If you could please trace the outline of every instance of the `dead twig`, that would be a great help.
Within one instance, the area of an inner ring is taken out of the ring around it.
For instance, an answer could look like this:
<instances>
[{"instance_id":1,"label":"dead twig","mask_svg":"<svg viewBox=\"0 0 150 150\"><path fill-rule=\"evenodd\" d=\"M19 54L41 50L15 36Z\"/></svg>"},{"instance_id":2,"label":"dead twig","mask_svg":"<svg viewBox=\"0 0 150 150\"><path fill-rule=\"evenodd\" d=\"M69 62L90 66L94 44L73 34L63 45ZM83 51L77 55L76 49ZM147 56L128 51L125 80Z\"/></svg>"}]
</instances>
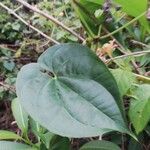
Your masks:
<instances>
[{"instance_id":1,"label":"dead twig","mask_svg":"<svg viewBox=\"0 0 150 150\"><path fill-rule=\"evenodd\" d=\"M85 39L75 32L69 28L61 22L60 23L57 19L43 11L42 11L36 7L33 6L22 0L15 0L20 3L24 6L28 8L34 12L35 12L45 17L57 25L61 27L65 30L69 32L83 42L84 40L85 42Z\"/></svg>"},{"instance_id":2,"label":"dead twig","mask_svg":"<svg viewBox=\"0 0 150 150\"><path fill-rule=\"evenodd\" d=\"M15 87L4 83L5 82L0 82L0 86L5 87L3 88L11 91L11 92L15 93Z\"/></svg>"},{"instance_id":3,"label":"dead twig","mask_svg":"<svg viewBox=\"0 0 150 150\"><path fill-rule=\"evenodd\" d=\"M146 50L144 51L135 52L131 53L127 53L124 55L119 56L112 58L108 59L107 62L108 63L111 61L124 58L131 56L139 57L140 56L150 53L150 50Z\"/></svg>"}]
</instances>

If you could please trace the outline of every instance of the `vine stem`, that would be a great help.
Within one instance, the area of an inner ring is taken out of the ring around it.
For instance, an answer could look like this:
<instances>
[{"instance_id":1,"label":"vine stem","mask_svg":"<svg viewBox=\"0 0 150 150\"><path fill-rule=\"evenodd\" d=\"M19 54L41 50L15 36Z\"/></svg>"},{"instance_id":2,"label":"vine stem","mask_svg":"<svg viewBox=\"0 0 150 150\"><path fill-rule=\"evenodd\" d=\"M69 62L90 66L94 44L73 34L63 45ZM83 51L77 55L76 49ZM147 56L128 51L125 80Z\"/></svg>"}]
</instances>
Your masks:
<instances>
[{"instance_id":1,"label":"vine stem","mask_svg":"<svg viewBox=\"0 0 150 150\"><path fill-rule=\"evenodd\" d=\"M26 25L37 32L44 37L50 40L51 41L56 44L60 44L60 43L47 35L38 29L33 26L27 22L17 14L15 13L16 12L6 6L2 3L0 1L0 6L4 8L6 10L11 14L13 15Z\"/></svg>"},{"instance_id":2,"label":"vine stem","mask_svg":"<svg viewBox=\"0 0 150 150\"><path fill-rule=\"evenodd\" d=\"M144 12L138 16L133 19L132 20L121 27L110 33L106 35L99 37L99 39L103 39L115 34L121 30L125 28L139 19L146 14L146 11Z\"/></svg>"},{"instance_id":3,"label":"vine stem","mask_svg":"<svg viewBox=\"0 0 150 150\"><path fill-rule=\"evenodd\" d=\"M0 82L0 86L1 86L9 90L14 93L15 93L15 87L13 86L11 86L2 82Z\"/></svg>"},{"instance_id":4,"label":"vine stem","mask_svg":"<svg viewBox=\"0 0 150 150\"><path fill-rule=\"evenodd\" d=\"M119 46L118 49L119 51L125 55L129 53L131 53L130 50L127 49L126 51L124 48L118 40L112 35L109 36L113 39L115 39L116 44ZM131 62L137 73L141 74L141 73L135 61L133 59ZM110 33L109 32L105 27L104 30L106 33ZM129 52L126 52L127 51Z\"/></svg>"},{"instance_id":5,"label":"vine stem","mask_svg":"<svg viewBox=\"0 0 150 150\"><path fill-rule=\"evenodd\" d=\"M136 52L130 53L128 53L124 55L119 56L112 58L109 59L105 62L109 63L109 62L117 59L121 59L129 56L140 56L145 54L150 53L150 50L147 50L143 51Z\"/></svg>"},{"instance_id":6,"label":"vine stem","mask_svg":"<svg viewBox=\"0 0 150 150\"><path fill-rule=\"evenodd\" d=\"M20 3L24 6L28 8L34 12L35 12L45 17L50 20L57 25L61 27L65 30L67 31L76 37L83 42L85 41L85 39L75 32L69 28L61 22L57 20L57 19L50 15L42 11L36 7L33 6L26 2L22 0L15 0Z\"/></svg>"},{"instance_id":7,"label":"vine stem","mask_svg":"<svg viewBox=\"0 0 150 150\"><path fill-rule=\"evenodd\" d=\"M150 84L150 78L142 75L136 74L134 73L135 76L138 80L144 82L142 83L146 83Z\"/></svg>"}]
</instances>

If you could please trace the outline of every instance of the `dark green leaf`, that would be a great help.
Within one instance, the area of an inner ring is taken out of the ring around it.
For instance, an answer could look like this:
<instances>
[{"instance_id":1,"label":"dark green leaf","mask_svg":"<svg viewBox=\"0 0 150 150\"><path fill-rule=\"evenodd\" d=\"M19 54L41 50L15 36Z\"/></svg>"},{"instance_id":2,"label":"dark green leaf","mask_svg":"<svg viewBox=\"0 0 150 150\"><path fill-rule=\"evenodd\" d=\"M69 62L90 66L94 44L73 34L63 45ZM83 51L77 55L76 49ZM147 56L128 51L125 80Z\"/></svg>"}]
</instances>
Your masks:
<instances>
[{"instance_id":1,"label":"dark green leaf","mask_svg":"<svg viewBox=\"0 0 150 150\"><path fill-rule=\"evenodd\" d=\"M82 150L120 150L120 148L115 144L111 142L102 140L103 141L98 140L96 141L92 141L84 145L79 149Z\"/></svg>"},{"instance_id":2,"label":"dark green leaf","mask_svg":"<svg viewBox=\"0 0 150 150\"><path fill-rule=\"evenodd\" d=\"M144 137L145 136L141 135L137 137L139 138L138 139L140 142L138 142L132 138L130 139L129 143L128 150L143 150L142 146L143 141L144 143L143 139L144 141ZM142 141L142 142L141 142L141 141Z\"/></svg>"},{"instance_id":3,"label":"dark green leaf","mask_svg":"<svg viewBox=\"0 0 150 150\"><path fill-rule=\"evenodd\" d=\"M95 1L94 2L85 0L79 0L81 1L74 0L72 4L73 4L73 7L75 10L80 19L88 34L92 37L96 36L98 34L99 26L104 20L103 19L103 15L98 19L96 18L94 14L96 10L100 9L100 4Z\"/></svg>"},{"instance_id":4,"label":"dark green leaf","mask_svg":"<svg viewBox=\"0 0 150 150\"><path fill-rule=\"evenodd\" d=\"M70 150L70 142L68 138L59 136L58 135L54 135L50 142L50 145L49 150L61 150L59 149L64 150Z\"/></svg>"},{"instance_id":5,"label":"dark green leaf","mask_svg":"<svg viewBox=\"0 0 150 150\"><path fill-rule=\"evenodd\" d=\"M23 67L18 75L17 80L17 94L22 103L23 106L28 113L37 121L51 132L64 136L73 137L80 137L95 136L114 130L122 132L128 132L121 113L122 109L122 101L121 101L116 83L113 77L107 68L101 60L88 48L78 44L62 44L53 47L49 49L39 57L38 63L32 63Z\"/></svg>"}]
</instances>

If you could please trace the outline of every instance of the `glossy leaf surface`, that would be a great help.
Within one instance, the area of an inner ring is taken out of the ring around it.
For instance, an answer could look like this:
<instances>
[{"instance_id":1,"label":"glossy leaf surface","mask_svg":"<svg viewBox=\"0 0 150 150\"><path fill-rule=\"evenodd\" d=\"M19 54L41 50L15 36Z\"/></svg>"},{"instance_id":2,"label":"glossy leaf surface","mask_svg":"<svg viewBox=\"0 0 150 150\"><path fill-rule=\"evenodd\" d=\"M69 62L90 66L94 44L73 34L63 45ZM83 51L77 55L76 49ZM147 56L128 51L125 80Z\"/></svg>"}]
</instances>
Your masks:
<instances>
[{"instance_id":1,"label":"glossy leaf surface","mask_svg":"<svg viewBox=\"0 0 150 150\"><path fill-rule=\"evenodd\" d=\"M114 130L122 132L128 132L121 113L122 107L122 102L120 99L119 92L115 81L113 77L107 68L93 52L88 48L78 44L62 44L50 48L40 56L37 63L32 63L27 65L23 67L18 75L17 80L17 94L21 101L23 106L28 113L37 121L51 132L60 135L70 137L84 137L95 136Z\"/></svg>"}]
</instances>

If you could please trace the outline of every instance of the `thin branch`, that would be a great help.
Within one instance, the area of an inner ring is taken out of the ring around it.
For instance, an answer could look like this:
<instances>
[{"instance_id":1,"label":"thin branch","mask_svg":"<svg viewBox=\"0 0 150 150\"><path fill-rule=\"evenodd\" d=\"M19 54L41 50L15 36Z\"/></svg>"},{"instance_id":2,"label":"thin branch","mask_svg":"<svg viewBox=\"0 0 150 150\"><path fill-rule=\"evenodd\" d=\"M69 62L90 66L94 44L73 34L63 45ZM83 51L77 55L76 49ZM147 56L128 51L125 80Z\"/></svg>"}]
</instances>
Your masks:
<instances>
[{"instance_id":1,"label":"thin branch","mask_svg":"<svg viewBox=\"0 0 150 150\"><path fill-rule=\"evenodd\" d=\"M131 56L136 56L137 57L145 54L150 53L150 50L147 50L143 51L136 52L130 53L128 53L124 55L118 56L107 60L107 64L108 63L111 61L118 59L120 59Z\"/></svg>"},{"instance_id":2,"label":"thin branch","mask_svg":"<svg viewBox=\"0 0 150 150\"><path fill-rule=\"evenodd\" d=\"M0 48L3 49L7 49L13 52L15 52L17 51L11 48L6 47L6 45L1 45L0 43Z\"/></svg>"},{"instance_id":3,"label":"thin branch","mask_svg":"<svg viewBox=\"0 0 150 150\"><path fill-rule=\"evenodd\" d=\"M112 35L109 36L113 39L111 40L115 39L115 43L120 47L117 47L121 53L125 54L126 53L124 49L124 48L116 38ZM103 30L108 34L111 33L104 27L103 26Z\"/></svg>"},{"instance_id":4,"label":"thin branch","mask_svg":"<svg viewBox=\"0 0 150 150\"><path fill-rule=\"evenodd\" d=\"M146 83L150 84L150 78L142 75L136 74L134 74L138 80L144 82L142 83Z\"/></svg>"},{"instance_id":5,"label":"thin branch","mask_svg":"<svg viewBox=\"0 0 150 150\"><path fill-rule=\"evenodd\" d=\"M113 39L115 39L116 44L119 46L118 49L119 51L125 55L129 53L125 52L128 50L129 52L131 51L127 49L126 51L124 48L116 38L112 35L109 36ZM141 72L136 63L134 60L131 60L131 62L134 68L137 73L141 74ZM105 28L103 28L105 32L109 34L109 31ZM107 64L107 61L106 62ZM109 64L109 61L108 62Z\"/></svg>"},{"instance_id":6,"label":"thin branch","mask_svg":"<svg viewBox=\"0 0 150 150\"><path fill-rule=\"evenodd\" d=\"M0 6L7 10L9 13L13 15L25 24L29 27L37 32L44 37L48 39L54 43L56 44L60 44L60 43L47 35L38 29L33 26L27 22L13 11L13 10L9 8L2 3L0 1Z\"/></svg>"},{"instance_id":7,"label":"thin branch","mask_svg":"<svg viewBox=\"0 0 150 150\"><path fill-rule=\"evenodd\" d=\"M57 25L61 27L65 30L67 31L76 37L83 42L84 40L85 42L85 39L75 32L69 28L61 22L57 20L57 19L50 15L42 11L36 7L33 6L22 0L15 0L20 3L24 6L28 8L34 12L35 12L45 17L50 20Z\"/></svg>"},{"instance_id":8,"label":"thin branch","mask_svg":"<svg viewBox=\"0 0 150 150\"><path fill-rule=\"evenodd\" d=\"M138 16L130 21L130 22L127 23L121 27L110 33L106 35L100 37L99 39L104 39L111 36L112 35L113 35L125 28L136 21L142 17L147 13L145 12L144 12Z\"/></svg>"},{"instance_id":9,"label":"thin branch","mask_svg":"<svg viewBox=\"0 0 150 150\"><path fill-rule=\"evenodd\" d=\"M131 40L132 43L137 45L141 45L139 46L150 48L150 46L146 44L139 41L133 40Z\"/></svg>"},{"instance_id":10,"label":"thin branch","mask_svg":"<svg viewBox=\"0 0 150 150\"><path fill-rule=\"evenodd\" d=\"M149 71L144 74L146 76L150 76L150 71Z\"/></svg>"},{"instance_id":11,"label":"thin branch","mask_svg":"<svg viewBox=\"0 0 150 150\"><path fill-rule=\"evenodd\" d=\"M0 86L4 87L5 89L9 90L14 93L15 93L15 87L13 86L11 86L2 82L0 82Z\"/></svg>"},{"instance_id":12,"label":"thin branch","mask_svg":"<svg viewBox=\"0 0 150 150\"><path fill-rule=\"evenodd\" d=\"M134 60L131 60L131 62L137 74L138 73L138 74L143 74L141 70L137 64ZM135 55L134 57L136 56L136 57L140 55ZM141 56L141 55L140 56Z\"/></svg>"},{"instance_id":13,"label":"thin branch","mask_svg":"<svg viewBox=\"0 0 150 150\"><path fill-rule=\"evenodd\" d=\"M13 11L16 12L22 8L23 6L22 5L20 6Z\"/></svg>"}]
</instances>

